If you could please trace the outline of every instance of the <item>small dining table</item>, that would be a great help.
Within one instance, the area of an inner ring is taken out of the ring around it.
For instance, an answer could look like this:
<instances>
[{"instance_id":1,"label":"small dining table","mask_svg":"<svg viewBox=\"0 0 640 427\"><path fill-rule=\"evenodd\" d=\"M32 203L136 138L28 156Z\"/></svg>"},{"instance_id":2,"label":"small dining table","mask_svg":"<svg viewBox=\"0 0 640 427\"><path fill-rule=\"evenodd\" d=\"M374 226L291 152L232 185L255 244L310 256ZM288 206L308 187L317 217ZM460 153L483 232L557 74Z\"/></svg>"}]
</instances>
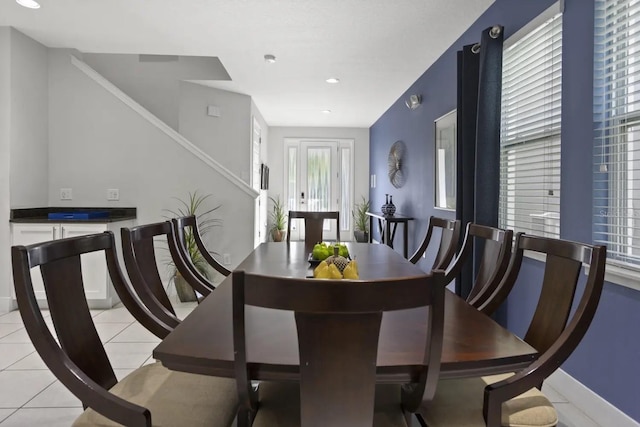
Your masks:
<instances>
[{"instance_id":1,"label":"small dining table","mask_svg":"<svg viewBox=\"0 0 640 427\"><path fill-rule=\"evenodd\" d=\"M448 290L445 297L444 341L442 354L441 377L446 378L494 374L514 371L524 368L538 357L535 349ZM186 317L153 351L153 356L169 369L186 372L234 378L234 359L231 279L230 275ZM250 306L246 309L247 358L252 378L259 380L299 380L299 361L297 332L293 313ZM377 361L377 382L408 382L417 375L416 369L423 361L427 311L423 308L384 313L380 333ZM247 272L284 277L308 277L312 273L303 241L288 243L262 243L236 268ZM388 246L363 243L348 243L350 256L358 261L361 279L404 277L424 273Z\"/></svg>"}]
</instances>

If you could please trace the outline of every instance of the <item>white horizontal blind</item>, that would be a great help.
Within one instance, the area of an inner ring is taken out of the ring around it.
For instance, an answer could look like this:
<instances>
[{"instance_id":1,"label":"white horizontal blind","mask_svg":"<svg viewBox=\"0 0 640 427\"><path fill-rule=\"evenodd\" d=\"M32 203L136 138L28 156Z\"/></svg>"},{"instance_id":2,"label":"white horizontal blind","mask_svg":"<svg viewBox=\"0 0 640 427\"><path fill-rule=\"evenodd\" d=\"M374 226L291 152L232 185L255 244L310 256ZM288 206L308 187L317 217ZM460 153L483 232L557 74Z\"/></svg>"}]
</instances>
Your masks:
<instances>
[{"instance_id":1,"label":"white horizontal blind","mask_svg":"<svg viewBox=\"0 0 640 427\"><path fill-rule=\"evenodd\" d=\"M562 51L562 15L557 15L540 26L506 49L503 54L502 105L500 167L500 189L499 222L501 227L548 237L559 237L560 215L559 203L560 197L560 158Z\"/></svg>"},{"instance_id":2,"label":"white horizontal blind","mask_svg":"<svg viewBox=\"0 0 640 427\"><path fill-rule=\"evenodd\" d=\"M616 263L640 267L640 0L596 0L594 108L595 133L594 144L594 243L608 245L607 256Z\"/></svg>"}]
</instances>

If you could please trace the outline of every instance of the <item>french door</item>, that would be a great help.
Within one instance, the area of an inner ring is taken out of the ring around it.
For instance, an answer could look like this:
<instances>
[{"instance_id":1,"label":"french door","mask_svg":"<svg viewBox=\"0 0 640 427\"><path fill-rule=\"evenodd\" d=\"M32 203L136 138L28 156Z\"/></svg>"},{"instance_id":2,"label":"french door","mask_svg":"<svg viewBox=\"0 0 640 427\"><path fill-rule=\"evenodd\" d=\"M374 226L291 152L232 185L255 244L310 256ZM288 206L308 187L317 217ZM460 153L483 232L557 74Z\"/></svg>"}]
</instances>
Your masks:
<instances>
[{"instance_id":1,"label":"french door","mask_svg":"<svg viewBox=\"0 0 640 427\"><path fill-rule=\"evenodd\" d=\"M285 141L285 163L286 167L285 180L285 198L289 210L312 211L340 211L340 234L343 241L351 235L351 213L353 186L353 140L304 139L288 138ZM294 220L292 223L291 240L304 240L303 220ZM324 240L336 240L336 221L325 221L323 233Z\"/></svg>"}]
</instances>

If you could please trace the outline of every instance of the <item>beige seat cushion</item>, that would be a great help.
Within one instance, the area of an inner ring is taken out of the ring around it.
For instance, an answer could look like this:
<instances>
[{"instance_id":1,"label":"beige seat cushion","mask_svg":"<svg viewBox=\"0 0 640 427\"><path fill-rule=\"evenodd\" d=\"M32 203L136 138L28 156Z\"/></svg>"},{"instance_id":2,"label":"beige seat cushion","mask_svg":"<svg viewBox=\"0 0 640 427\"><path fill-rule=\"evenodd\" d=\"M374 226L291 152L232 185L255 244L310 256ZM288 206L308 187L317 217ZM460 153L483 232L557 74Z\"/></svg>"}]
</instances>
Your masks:
<instances>
[{"instance_id":1,"label":"beige seat cushion","mask_svg":"<svg viewBox=\"0 0 640 427\"><path fill-rule=\"evenodd\" d=\"M484 427L483 409L484 389L487 385L500 381L513 375L512 373L492 376L439 381L434 400L421 412L429 427ZM515 427L552 427L558 423L558 417L554 407L544 394L537 389L534 388L502 404L502 426Z\"/></svg>"},{"instance_id":2,"label":"beige seat cushion","mask_svg":"<svg viewBox=\"0 0 640 427\"><path fill-rule=\"evenodd\" d=\"M300 401L299 384L293 383L261 382L259 388L260 404L255 418L252 427L299 427L301 422L300 417ZM376 387L375 411L373 427L407 427L400 405L400 386L385 385Z\"/></svg>"},{"instance_id":3,"label":"beige seat cushion","mask_svg":"<svg viewBox=\"0 0 640 427\"><path fill-rule=\"evenodd\" d=\"M130 374L112 388L110 392L126 400L149 409L151 413L153 426L173 427L180 426L215 426L226 427L232 424L237 412L238 402L235 380L231 379L184 373L169 370L157 362L140 368ZM73 427L98 426L120 426L89 407L74 423Z\"/></svg>"}]
</instances>

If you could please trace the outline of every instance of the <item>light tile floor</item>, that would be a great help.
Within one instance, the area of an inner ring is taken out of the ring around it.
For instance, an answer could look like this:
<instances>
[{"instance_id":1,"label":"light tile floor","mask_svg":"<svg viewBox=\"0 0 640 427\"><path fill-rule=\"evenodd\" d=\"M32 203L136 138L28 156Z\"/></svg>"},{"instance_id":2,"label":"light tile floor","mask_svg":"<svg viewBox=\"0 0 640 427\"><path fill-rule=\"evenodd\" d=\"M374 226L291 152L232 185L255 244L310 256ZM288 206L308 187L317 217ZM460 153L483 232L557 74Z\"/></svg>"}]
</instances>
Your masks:
<instances>
[{"instance_id":1,"label":"light tile floor","mask_svg":"<svg viewBox=\"0 0 640 427\"><path fill-rule=\"evenodd\" d=\"M0 315L0 427L25 427L30 426L69 427L82 410L82 405L50 372L36 352L27 335L18 311ZM122 378L136 368L153 361L150 354L160 340L136 322L123 306L107 310L92 310L92 315L117 377ZM560 414L560 427L600 427L554 389L545 385L543 390L552 401ZM177 316L183 318L194 308L194 303L176 304ZM50 325L50 316L45 311L45 316Z\"/></svg>"}]
</instances>

